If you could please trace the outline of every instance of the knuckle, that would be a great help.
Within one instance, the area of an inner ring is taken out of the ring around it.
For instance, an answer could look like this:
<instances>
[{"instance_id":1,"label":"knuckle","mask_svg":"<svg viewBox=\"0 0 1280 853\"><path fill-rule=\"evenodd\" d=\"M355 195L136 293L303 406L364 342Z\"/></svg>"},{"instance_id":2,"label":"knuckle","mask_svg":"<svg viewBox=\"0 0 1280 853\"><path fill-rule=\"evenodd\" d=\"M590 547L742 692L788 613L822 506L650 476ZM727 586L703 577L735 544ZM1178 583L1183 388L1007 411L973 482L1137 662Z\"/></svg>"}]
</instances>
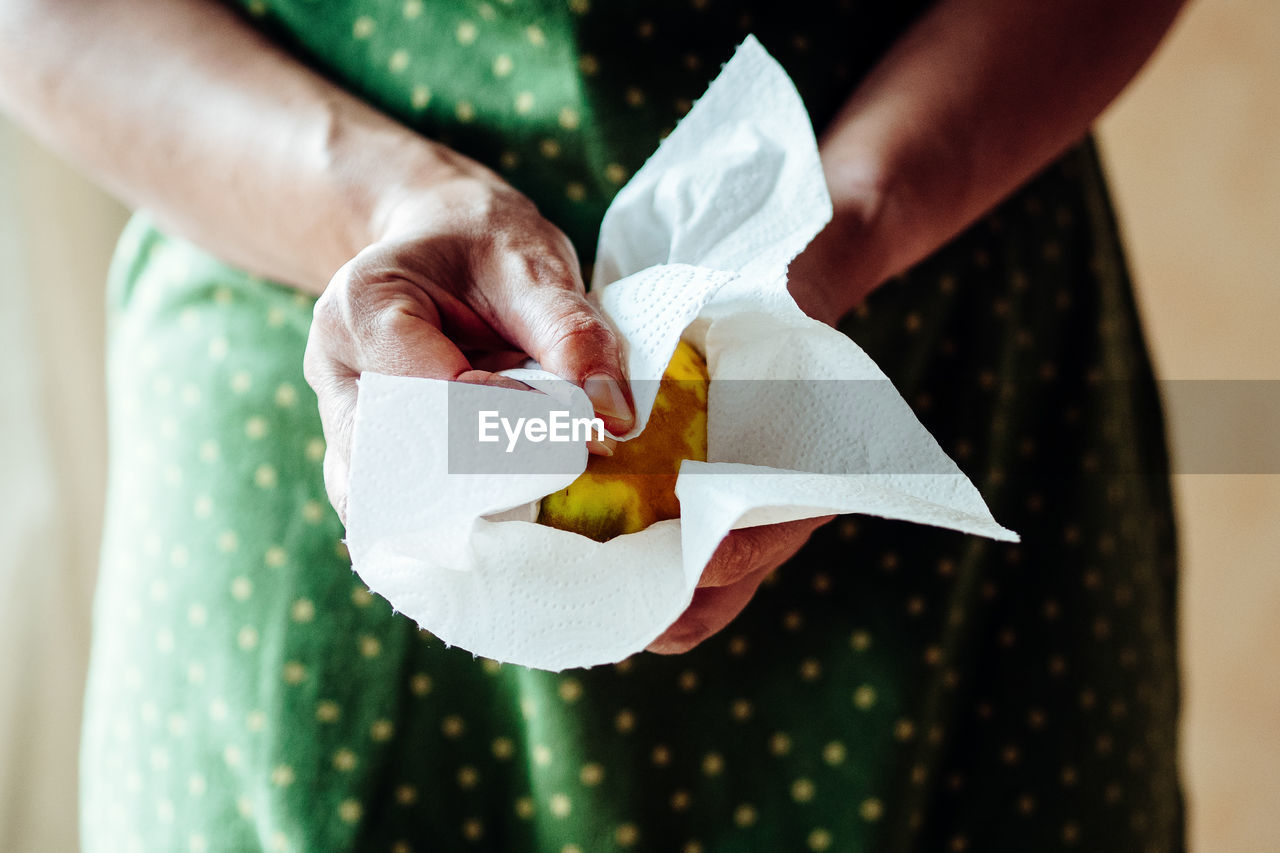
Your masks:
<instances>
[{"instance_id":1,"label":"knuckle","mask_svg":"<svg viewBox=\"0 0 1280 853\"><path fill-rule=\"evenodd\" d=\"M322 380L334 372L346 353L358 312L354 295L360 291L352 285L353 268L349 265L336 275L316 301L303 358L304 377L316 389L316 380Z\"/></svg>"},{"instance_id":2,"label":"knuckle","mask_svg":"<svg viewBox=\"0 0 1280 853\"><path fill-rule=\"evenodd\" d=\"M309 333L309 341L331 334L342 327L344 314L342 304L346 283L334 281L329 285L317 300L313 309L312 320Z\"/></svg>"},{"instance_id":3,"label":"knuckle","mask_svg":"<svg viewBox=\"0 0 1280 853\"><path fill-rule=\"evenodd\" d=\"M340 367L331 349L331 344L328 339L327 327L313 326L305 347L302 363L304 379L316 394L323 399L332 386L334 378Z\"/></svg>"},{"instance_id":4,"label":"knuckle","mask_svg":"<svg viewBox=\"0 0 1280 853\"><path fill-rule=\"evenodd\" d=\"M547 335L548 342L547 351L559 353L570 349L594 358L607 354L616 348L616 341L612 332L603 322L586 311L578 310L557 315L550 323Z\"/></svg>"},{"instance_id":5,"label":"knuckle","mask_svg":"<svg viewBox=\"0 0 1280 853\"><path fill-rule=\"evenodd\" d=\"M323 392L324 379L327 369L324 356L320 355L319 346L309 337L303 356L303 376L308 385L319 395Z\"/></svg>"},{"instance_id":6,"label":"knuckle","mask_svg":"<svg viewBox=\"0 0 1280 853\"><path fill-rule=\"evenodd\" d=\"M601 320L584 310L578 309L573 309L558 314L555 318L556 338L558 342L573 340L580 341L587 339L612 339L612 333Z\"/></svg>"}]
</instances>

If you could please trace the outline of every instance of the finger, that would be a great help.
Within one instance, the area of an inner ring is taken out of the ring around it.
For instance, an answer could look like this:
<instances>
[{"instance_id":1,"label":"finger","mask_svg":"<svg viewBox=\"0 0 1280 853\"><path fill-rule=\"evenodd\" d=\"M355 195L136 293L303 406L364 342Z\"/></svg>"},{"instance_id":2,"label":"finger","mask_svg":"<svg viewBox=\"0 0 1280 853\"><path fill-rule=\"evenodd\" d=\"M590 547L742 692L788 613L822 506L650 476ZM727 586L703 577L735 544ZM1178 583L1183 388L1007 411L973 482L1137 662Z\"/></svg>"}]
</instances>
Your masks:
<instances>
[{"instance_id":1,"label":"finger","mask_svg":"<svg viewBox=\"0 0 1280 853\"><path fill-rule=\"evenodd\" d=\"M514 390L538 392L528 385L513 378L481 370L469 370L458 375L454 380L462 383L492 387L499 387Z\"/></svg>"},{"instance_id":2,"label":"finger","mask_svg":"<svg viewBox=\"0 0 1280 853\"><path fill-rule=\"evenodd\" d=\"M722 541L704 569L698 587L718 587L729 586L762 569L769 571L781 565L793 556L805 543L814 531L835 517L826 516L776 524L732 530Z\"/></svg>"},{"instance_id":3,"label":"finger","mask_svg":"<svg viewBox=\"0 0 1280 853\"><path fill-rule=\"evenodd\" d=\"M548 371L567 378L584 389L595 411L614 435L627 432L635 423L634 406L621 361L620 348L613 332L582 294L569 294L546 300L541 307L545 311L538 339L530 342L531 353Z\"/></svg>"},{"instance_id":4,"label":"finger","mask_svg":"<svg viewBox=\"0 0 1280 853\"><path fill-rule=\"evenodd\" d=\"M582 387L610 431L616 434L628 431L634 424L634 406L623 368L621 348L618 339L597 309L586 299L576 260L566 240L564 252L547 251L547 240L535 244L508 246L495 250L495 257L482 273L500 280L490 306L489 322L541 364L543 368Z\"/></svg>"},{"instance_id":5,"label":"finger","mask_svg":"<svg viewBox=\"0 0 1280 853\"><path fill-rule=\"evenodd\" d=\"M680 654L688 651L724 628L741 613L766 577L771 573L772 569L761 569L740 579L735 583L724 586L698 588L690 605L681 616L647 647L648 651L663 654Z\"/></svg>"},{"instance_id":6,"label":"finger","mask_svg":"<svg viewBox=\"0 0 1280 853\"><path fill-rule=\"evenodd\" d=\"M316 393L328 451L348 460L356 399L356 382L361 372L369 371L393 375L415 375L449 380L471 369L465 357L434 324L434 307L415 304L405 295L388 288L360 287L354 280L359 272L344 267L316 304L303 362L305 377Z\"/></svg>"},{"instance_id":7,"label":"finger","mask_svg":"<svg viewBox=\"0 0 1280 853\"><path fill-rule=\"evenodd\" d=\"M463 353L440 331L438 314L432 304L398 281L372 279L365 259L359 256L342 268L317 302L303 360L304 376L316 393L326 447L324 470L326 492L345 524L350 454L357 398L357 379L363 371L451 380L464 376L471 382L501 384L515 380L492 381L487 372L473 370Z\"/></svg>"},{"instance_id":8,"label":"finger","mask_svg":"<svg viewBox=\"0 0 1280 853\"><path fill-rule=\"evenodd\" d=\"M473 366L457 346L439 327L439 319L431 302L398 293L387 297L354 330L355 358L350 366L358 372L366 371L399 376L411 376L452 381L462 374L473 370Z\"/></svg>"},{"instance_id":9,"label":"finger","mask_svg":"<svg viewBox=\"0 0 1280 853\"><path fill-rule=\"evenodd\" d=\"M668 629L646 648L650 651L663 654L678 654L689 650L727 626L745 607L765 579L783 563L792 557L817 528L833 520L834 515L732 531L718 550L713 562L718 558L734 565L735 572L724 571L721 578L727 582L715 585L706 584L706 571L689 607Z\"/></svg>"},{"instance_id":10,"label":"finger","mask_svg":"<svg viewBox=\"0 0 1280 853\"><path fill-rule=\"evenodd\" d=\"M304 355L304 378L316 393L325 447L323 470L325 487L331 503L345 526L347 495L347 463L355 404L357 375L323 353L324 345L313 330Z\"/></svg>"}]
</instances>

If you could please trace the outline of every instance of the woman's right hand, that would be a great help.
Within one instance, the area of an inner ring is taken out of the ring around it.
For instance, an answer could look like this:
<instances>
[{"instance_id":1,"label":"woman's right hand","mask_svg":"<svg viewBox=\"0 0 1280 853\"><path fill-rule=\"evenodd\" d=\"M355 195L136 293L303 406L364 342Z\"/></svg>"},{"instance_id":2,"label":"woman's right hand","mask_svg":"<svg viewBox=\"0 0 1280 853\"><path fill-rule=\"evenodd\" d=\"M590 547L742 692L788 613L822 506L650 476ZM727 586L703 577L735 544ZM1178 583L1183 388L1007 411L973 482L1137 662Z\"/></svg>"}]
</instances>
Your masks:
<instances>
[{"instance_id":1,"label":"woman's right hand","mask_svg":"<svg viewBox=\"0 0 1280 853\"><path fill-rule=\"evenodd\" d=\"M344 522L358 377L364 371L474 383L526 387L494 373L533 358L547 370L583 387L611 433L625 432L634 423L633 407L617 338L597 310L587 301L575 251L566 236L538 213L534 204L491 172L459 156L442 175L439 168L417 188L400 189L379 218L379 238L339 269L317 302L304 360L305 378L317 394L326 443L324 474L329 498ZM610 452L597 443L593 452Z\"/></svg>"}]
</instances>

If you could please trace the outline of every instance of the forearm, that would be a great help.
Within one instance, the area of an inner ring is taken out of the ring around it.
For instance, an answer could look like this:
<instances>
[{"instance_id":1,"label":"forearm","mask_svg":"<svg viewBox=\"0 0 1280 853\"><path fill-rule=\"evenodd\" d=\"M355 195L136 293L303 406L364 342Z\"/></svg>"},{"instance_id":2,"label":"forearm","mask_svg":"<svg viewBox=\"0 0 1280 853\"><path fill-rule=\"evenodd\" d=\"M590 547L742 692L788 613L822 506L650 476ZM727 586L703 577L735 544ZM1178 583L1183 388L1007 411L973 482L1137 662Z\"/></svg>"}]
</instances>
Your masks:
<instances>
[{"instance_id":1,"label":"forearm","mask_svg":"<svg viewBox=\"0 0 1280 853\"><path fill-rule=\"evenodd\" d=\"M1148 58L1174 18L1182 0L1138 0L1119 4L1098 0L1060 0L1047 4L1006 0L941 0L895 45L860 86L821 139L821 151L837 213L826 242L843 241L858 259L856 279L825 295L830 319L858 303L872 287L909 267L957 234L1080 138Z\"/></svg>"},{"instance_id":2,"label":"forearm","mask_svg":"<svg viewBox=\"0 0 1280 853\"><path fill-rule=\"evenodd\" d=\"M465 165L455 155L415 135L289 58L228 10L208 0L9 0L0 3L0 107L129 203L151 209L164 224L230 262L262 275L319 293L335 270L373 239L383 207L407 175L429 179L434 169L444 176Z\"/></svg>"}]
</instances>

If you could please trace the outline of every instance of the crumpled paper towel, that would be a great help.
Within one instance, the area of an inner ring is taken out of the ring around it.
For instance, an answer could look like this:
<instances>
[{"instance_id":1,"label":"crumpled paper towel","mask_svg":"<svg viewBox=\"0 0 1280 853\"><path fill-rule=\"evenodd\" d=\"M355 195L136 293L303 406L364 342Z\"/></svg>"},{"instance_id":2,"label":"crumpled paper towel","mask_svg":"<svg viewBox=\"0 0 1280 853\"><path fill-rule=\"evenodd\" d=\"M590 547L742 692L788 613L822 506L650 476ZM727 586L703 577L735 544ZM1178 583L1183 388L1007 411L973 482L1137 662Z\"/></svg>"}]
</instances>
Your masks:
<instances>
[{"instance_id":1,"label":"crumpled paper towel","mask_svg":"<svg viewBox=\"0 0 1280 853\"><path fill-rule=\"evenodd\" d=\"M754 38L747 39L705 94L612 203L602 224L593 295L626 344L626 369L635 386L638 425L623 440L642 431L666 365L682 334L706 355L709 369L708 462L684 461L676 487L683 516L604 543L534 523L539 498L568 485L587 467L583 443L521 441L513 451L469 460L450 434L449 413L497 410L505 417L549 417L552 409L590 417L591 405L582 390L538 369L507 371L542 393L364 373L360 380L350 475L347 538L355 569L370 588L442 640L495 660L552 670L617 662L642 649L682 614L717 543L732 529L838 513L861 513L934 525L1011 542L1018 537L995 522L976 489L943 452L875 364L849 338L801 313L786 291L786 266L822 228L833 213L808 116L790 79Z\"/></svg>"}]
</instances>

